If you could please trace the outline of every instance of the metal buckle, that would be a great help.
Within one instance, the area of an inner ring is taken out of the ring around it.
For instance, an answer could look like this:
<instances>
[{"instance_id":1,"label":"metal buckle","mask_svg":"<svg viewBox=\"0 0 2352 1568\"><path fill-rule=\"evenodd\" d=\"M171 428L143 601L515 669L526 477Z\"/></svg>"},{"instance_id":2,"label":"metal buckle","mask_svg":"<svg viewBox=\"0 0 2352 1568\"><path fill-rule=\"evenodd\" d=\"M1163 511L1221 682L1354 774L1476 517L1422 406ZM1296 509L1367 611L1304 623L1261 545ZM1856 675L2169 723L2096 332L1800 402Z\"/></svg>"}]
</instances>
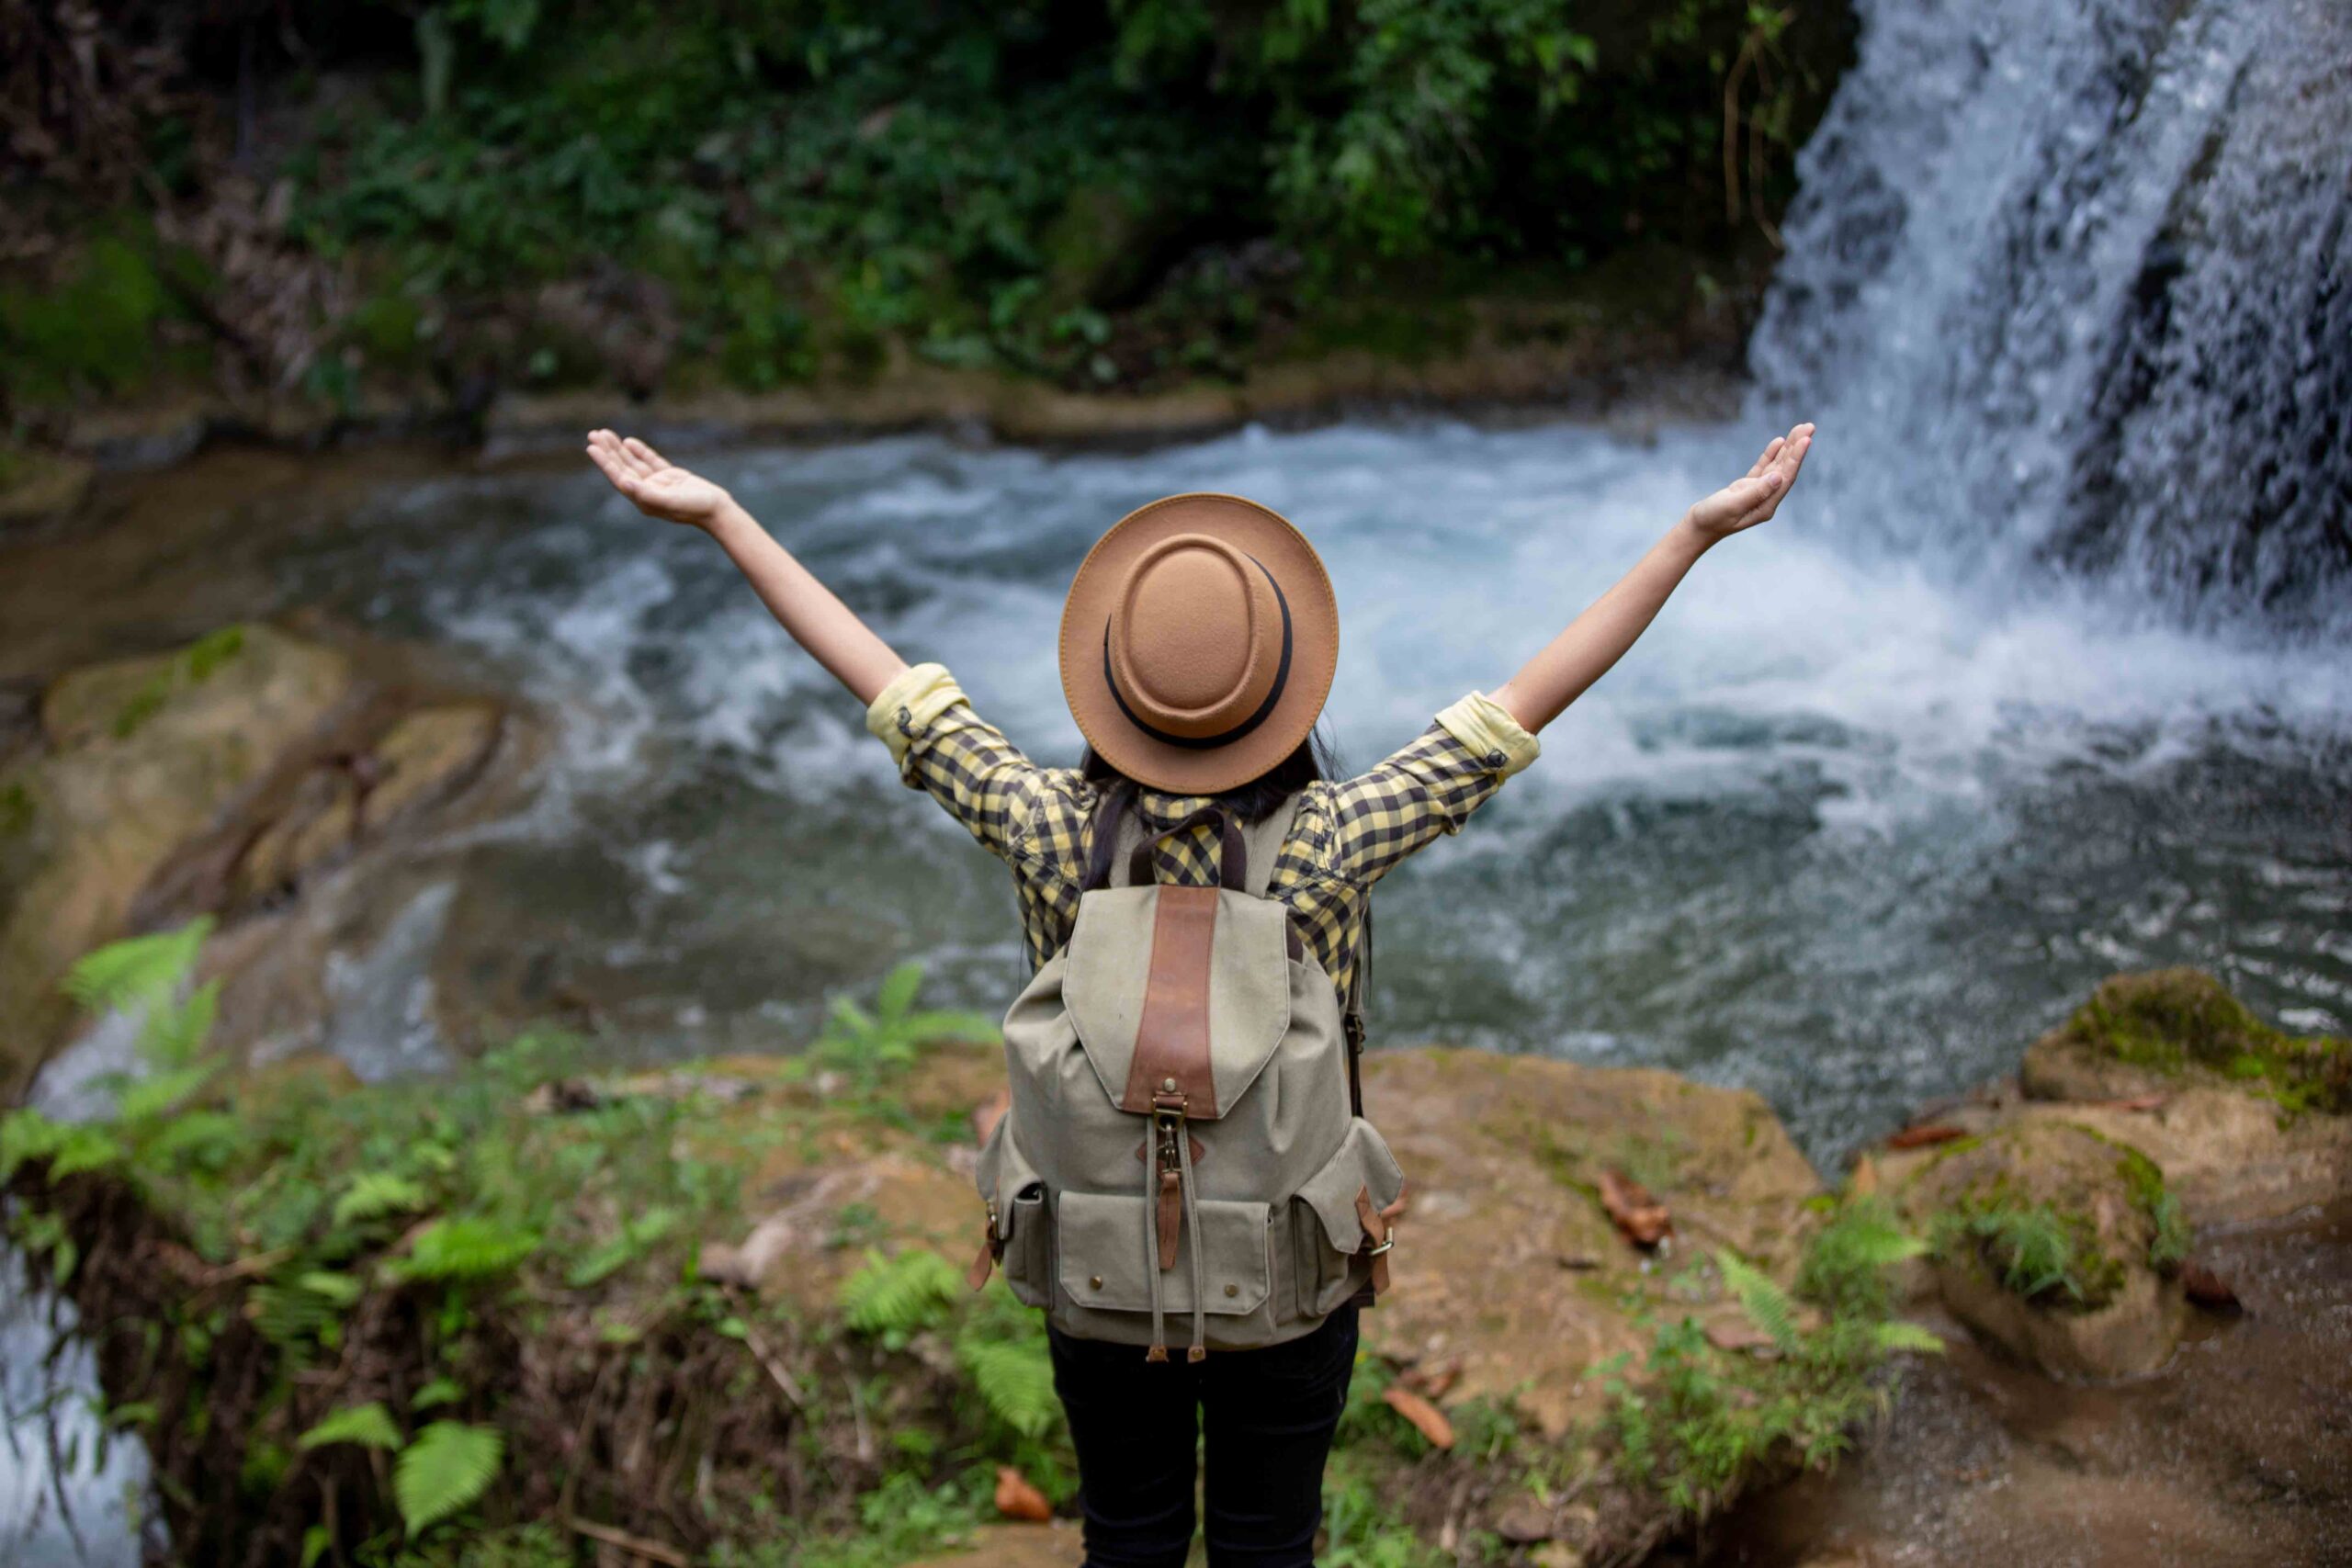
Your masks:
<instances>
[{"instance_id":1,"label":"metal buckle","mask_svg":"<svg viewBox=\"0 0 2352 1568\"><path fill-rule=\"evenodd\" d=\"M1384 1227L1385 1238L1380 1244L1370 1248L1365 1255L1369 1257L1377 1257L1392 1250L1395 1244L1393 1226Z\"/></svg>"}]
</instances>

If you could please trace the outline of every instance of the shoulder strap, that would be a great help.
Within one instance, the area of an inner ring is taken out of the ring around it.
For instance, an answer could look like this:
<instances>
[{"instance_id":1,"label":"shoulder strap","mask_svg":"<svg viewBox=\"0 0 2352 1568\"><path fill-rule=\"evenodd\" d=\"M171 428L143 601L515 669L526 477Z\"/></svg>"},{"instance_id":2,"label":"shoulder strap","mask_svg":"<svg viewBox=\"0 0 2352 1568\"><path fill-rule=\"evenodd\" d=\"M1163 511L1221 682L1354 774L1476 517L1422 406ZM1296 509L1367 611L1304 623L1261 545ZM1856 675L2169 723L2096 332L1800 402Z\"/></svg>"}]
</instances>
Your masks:
<instances>
[{"instance_id":1,"label":"shoulder strap","mask_svg":"<svg viewBox=\"0 0 2352 1568\"><path fill-rule=\"evenodd\" d=\"M1345 1038L1351 1113L1360 1118L1364 1114L1360 1065L1366 1036L1364 1005L1369 987L1373 946L1372 895L1366 890L1359 951L1343 1012L1343 1033Z\"/></svg>"},{"instance_id":2,"label":"shoulder strap","mask_svg":"<svg viewBox=\"0 0 2352 1568\"><path fill-rule=\"evenodd\" d=\"M1266 896L1282 851L1289 837L1298 809L1300 795L1295 793L1257 823L1243 828L1246 851L1246 873L1241 885L1242 890L1259 897Z\"/></svg>"}]
</instances>

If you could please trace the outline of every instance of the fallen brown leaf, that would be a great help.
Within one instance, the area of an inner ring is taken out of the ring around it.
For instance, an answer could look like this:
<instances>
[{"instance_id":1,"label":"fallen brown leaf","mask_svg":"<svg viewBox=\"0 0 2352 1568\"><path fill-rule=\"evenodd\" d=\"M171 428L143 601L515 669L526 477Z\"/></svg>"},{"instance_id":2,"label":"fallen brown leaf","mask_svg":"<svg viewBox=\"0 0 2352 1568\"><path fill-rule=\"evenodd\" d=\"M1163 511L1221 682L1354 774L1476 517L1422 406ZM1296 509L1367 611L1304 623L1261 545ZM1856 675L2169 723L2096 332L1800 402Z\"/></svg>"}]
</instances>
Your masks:
<instances>
[{"instance_id":1,"label":"fallen brown leaf","mask_svg":"<svg viewBox=\"0 0 2352 1568\"><path fill-rule=\"evenodd\" d=\"M1433 1362L1423 1362L1404 1372L1399 1381L1408 1388L1433 1400L1442 1398L1459 1379L1464 1370L1463 1357L1456 1355Z\"/></svg>"},{"instance_id":2,"label":"fallen brown leaf","mask_svg":"<svg viewBox=\"0 0 2352 1568\"><path fill-rule=\"evenodd\" d=\"M1707 1323L1704 1329L1706 1339L1717 1348L1727 1351L1740 1351L1770 1348L1775 1343L1770 1335L1743 1319L1724 1318Z\"/></svg>"},{"instance_id":3,"label":"fallen brown leaf","mask_svg":"<svg viewBox=\"0 0 2352 1568\"><path fill-rule=\"evenodd\" d=\"M1384 1401L1407 1419L1435 1447L1441 1450L1451 1450L1454 1439L1451 1422L1429 1399L1399 1385L1393 1384L1384 1391Z\"/></svg>"},{"instance_id":4,"label":"fallen brown leaf","mask_svg":"<svg viewBox=\"0 0 2352 1568\"><path fill-rule=\"evenodd\" d=\"M2183 1266L2180 1275L2184 1294L2194 1304L2213 1311L2231 1313L2242 1310L2240 1300L2227 1280L2209 1268L2197 1262L2189 1262Z\"/></svg>"},{"instance_id":5,"label":"fallen brown leaf","mask_svg":"<svg viewBox=\"0 0 2352 1568\"><path fill-rule=\"evenodd\" d=\"M999 1465L994 1502L1001 1516L1009 1518L1038 1522L1048 1521L1052 1516L1051 1506L1040 1491L1025 1479L1018 1469L1011 1465Z\"/></svg>"},{"instance_id":6,"label":"fallen brown leaf","mask_svg":"<svg viewBox=\"0 0 2352 1568\"><path fill-rule=\"evenodd\" d=\"M1904 1150L1934 1145L1956 1140L1965 1135L1965 1129L1947 1123L1931 1123L1904 1128L1885 1139L1885 1146L1894 1150Z\"/></svg>"},{"instance_id":7,"label":"fallen brown leaf","mask_svg":"<svg viewBox=\"0 0 2352 1568\"><path fill-rule=\"evenodd\" d=\"M1600 1180L1600 1197L1605 1212L1628 1240L1645 1248L1656 1246L1660 1239L1673 1231L1668 1209L1638 1183L1612 1169L1603 1169Z\"/></svg>"}]
</instances>

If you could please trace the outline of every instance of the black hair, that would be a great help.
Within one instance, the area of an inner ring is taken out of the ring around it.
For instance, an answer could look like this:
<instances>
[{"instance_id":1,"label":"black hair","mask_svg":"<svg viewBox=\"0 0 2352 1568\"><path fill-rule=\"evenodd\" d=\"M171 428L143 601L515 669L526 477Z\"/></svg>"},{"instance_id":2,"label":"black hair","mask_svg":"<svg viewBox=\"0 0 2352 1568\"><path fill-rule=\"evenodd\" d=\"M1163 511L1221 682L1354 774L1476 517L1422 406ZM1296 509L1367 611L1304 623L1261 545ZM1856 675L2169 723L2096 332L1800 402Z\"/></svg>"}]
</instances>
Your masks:
<instances>
[{"instance_id":1,"label":"black hair","mask_svg":"<svg viewBox=\"0 0 2352 1568\"><path fill-rule=\"evenodd\" d=\"M1207 796L1244 823L1253 824L1264 818L1291 795L1310 784L1340 775L1340 761L1323 723L1319 719L1310 733L1282 762L1247 783ZM1081 775L1090 782L1104 786L1126 780L1126 776L1090 748L1086 748L1080 765Z\"/></svg>"}]
</instances>

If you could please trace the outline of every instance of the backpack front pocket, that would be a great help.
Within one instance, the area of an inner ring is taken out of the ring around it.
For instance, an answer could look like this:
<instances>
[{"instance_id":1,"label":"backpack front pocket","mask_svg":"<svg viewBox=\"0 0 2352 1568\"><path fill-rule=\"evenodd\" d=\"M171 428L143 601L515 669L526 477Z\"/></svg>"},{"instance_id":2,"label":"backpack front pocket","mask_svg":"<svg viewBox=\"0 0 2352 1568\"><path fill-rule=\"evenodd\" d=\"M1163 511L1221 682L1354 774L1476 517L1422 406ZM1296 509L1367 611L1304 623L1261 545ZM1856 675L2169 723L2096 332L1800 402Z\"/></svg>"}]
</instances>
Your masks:
<instances>
[{"instance_id":1,"label":"backpack front pocket","mask_svg":"<svg viewBox=\"0 0 2352 1568\"><path fill-rule=\"evenodd\" d=\"M1193 1310L1192 1247L1204 1245L1204 1312L1212 1316L1255 1314L1269 1295L1268 1205L1262 1202L1206 1200L1198 1201L1199 1236L1188 1223L1182 1232L1174 1268L1159 1272L1153 1237L1154 1206L1139 1196L1066 1192L1059 1196L1055 1228L1058 1245L1058 1283L1066 1300L1085 1310L1150 1313L1152 1274L1159 1271L1162 1310L1171 1318Z\"/></svg>"}]
</instances>

